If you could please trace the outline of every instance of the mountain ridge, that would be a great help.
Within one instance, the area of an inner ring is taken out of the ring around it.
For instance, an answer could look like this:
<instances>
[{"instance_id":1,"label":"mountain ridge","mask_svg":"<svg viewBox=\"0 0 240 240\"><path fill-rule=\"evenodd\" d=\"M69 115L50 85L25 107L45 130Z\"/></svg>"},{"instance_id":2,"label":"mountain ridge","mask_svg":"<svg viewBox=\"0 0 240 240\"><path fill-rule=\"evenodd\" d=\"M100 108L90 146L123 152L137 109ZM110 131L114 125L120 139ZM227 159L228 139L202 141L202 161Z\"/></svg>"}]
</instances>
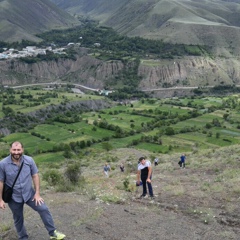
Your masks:
<instances>
[{"instance_id":1,"label":"mountain ridge","mask_svg":"<svg viewBox=\"0 0 240 240\"><path fill-rule=\"evenodd\" d=\"M56 6L55 4L48 0L27 0L23 1L11 0L4 0L0 2L0 41L10 42L19 41L23 39L33 41L40 41L40 39L34 35L39 33L53 29L60 28L69 28L80 24L80 22L72 16Z\"/></svg>"},{"instance_id":2,"label":"mountain ridge","mask_svg":"<svg viewBox=\"0 0 240 240\"><path fill-rule=\"evenodd\" d=\"M138 0L122 1L118 3L114 0L104 0L100 1L101 7L93 1L83 0L79 1L71 0L51 0L57 5L72 14L78 14L93 18L103 25L114 28L120 33L131 37L138 36L151 39L163 39L165 42L187 44L195 44L211 46L215 50L215 54L229 56L233 54L240 55L240 48L238 42L240 35L240 0L230 1L222 1L218 0L214 1L174 0L152 0L146 1ZM109 9L109 5L114 7Z\"/></svg>"},{"instance_id":3,"label":"mountain ridge","mask_svg":"<svg viewBox=\"0 0 240 240\"><path fill-rule=\"evenodd\" d=\"M0 4L0 26L10 24L12 29L6 27L8 31L0 36L6 40L16 41L16 36L23 36L24 39L40 41L33 33L37 32L46 31L47 28L63 27L74 26L81 23L76 19L81 18L86 20L94 18L102 25L106 25L114 28L123 35L140 36L144 38L161 39L166 42L210 46L208 55L201 57L178 56L173 59L159 60L159 64L149 57L141 56L141 62L136 73L142 79L137 87L142 90L161 87L200 86L212 86L224 84L232 85L240 83L239 63L240 51L239 41L240 37L240 13L240 0L234 1L214 1L156 0L145 1L139 0L101 0L97 2L93 0L67 0L52 0L52 3L48 0L27 0L22 4L15 0L2 0ZM51 82L57 79L78 83L95 88L102 88L110 86L114 83L120 87L123 80L118 77L123 75L124 61L103 61L85 52L84 57L76 55L77 61L72 61L68 59L55 61L32 64L27 64L17 60L0 62L0 83L4 85L12 85L47 81ZM25 20L24 16L33 8L37 11L32 13ZM32 20L35 16L40 19L36 23ZM61 8L73 15L71 16L58 8ZM64 15L68 17L62 22ZM9 9L2 15L4 9ZM22 23L26 30L20 27ZM50 21L52 16L55 21ZM28 3L30 8L26 9ZM13 6L11 11L9 6ZM49 43L54 42L52 39Z\"/></svg>"}]
</instances>

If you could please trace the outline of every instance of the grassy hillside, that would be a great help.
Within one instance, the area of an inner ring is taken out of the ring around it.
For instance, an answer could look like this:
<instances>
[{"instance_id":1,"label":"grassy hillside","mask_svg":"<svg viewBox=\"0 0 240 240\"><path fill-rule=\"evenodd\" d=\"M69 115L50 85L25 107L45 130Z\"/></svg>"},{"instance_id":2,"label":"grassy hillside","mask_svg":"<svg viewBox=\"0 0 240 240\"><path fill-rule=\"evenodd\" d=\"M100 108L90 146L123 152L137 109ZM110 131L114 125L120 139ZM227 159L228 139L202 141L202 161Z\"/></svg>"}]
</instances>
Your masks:
<instances>
[{"instance_id":1,"label":"grassy hillside","mask_svg":"<svg viewBox=\"0 0 240 240\"><path fill-rule=\"evenodd\" d=\"M0 41L11 41L9 42L18 41L24 39L35 41L40 39L33 35L52 29L71 27L80 23L70 15L64 11L59 8L48 0L33 0L20 1L12 0L6 0L0 2Z\"/></svg>"},{"instance_id":2,"label":"grassy hillside","mask_svg":"<svg viewBox=\"0 0 240 240\"><path fill-rule=\"evenodd\" d=\"M52 0L58 5L73 14L79 14L92 17L100 21L99 23L112 27L120 33L130 36L140 36L153 39L162 39L165 41L175 43L196 44L212 46L218 54L226 54L225 49L229 49L233 52L239 52L238 41L240 34L239 24L240 22L240 8L239 1L187 1L183 0L177 1L173 0L163 1L165 0L150 1L134 0L118 3L114 1L105 0L101 1L101 7L96 3L84 0L80 1L76 1ZM109 3L111 7L108 9Z\"/></svg>"},{"instance_id":3,"label":"grassy hillside","mask_svg":"<svg viewBox=\"0 0 240 240\"><path fill-rule=\"evenodd\" d=\"M153 167L153 176L152 181L155 199L146 198L139 199L143 187L136 187L136 169L138 157L143 155L152 160L151 152L139 151L127 148L105 152L100 154L80 156L74 161L66 160L61 162L58 155L51 159L51 163L45 163L40 164L36 158L40 172L41 180L41 194L48 205L57 223L58 228L71 239L79 239L79 235L83 239L110 239L121 240L140 239L160 239L164 240L175 239L195 240L199 239L224 240L228 239L239 240L240 228L239 195L240 191L239 184L239 145L213 150L201 151L197 153L187 153L187 162L186 169L180 169L178 165L179 154L171 154L167 155L157 154L159 158L159 165ZM31 239L48 239L48 234L40 220L39 215L34 213L30 208L24 208L25 224ZM0 240L13 240L17 239L10 210L7 206L4 211L0 228ZM81 171L72 171L73 175L79 177L79 181L74 183L69 181L69 170L81 163ZM105 161L109 162L112 168L109 178L105 177L102 170ZM125 172L120 172L119 165L122 161L125 165Z\"/></svg>"},{"instance_id":4,"label":"grassy hillside","mask_svg":"<svg viewBox=\"0 0 240 240\"><path fill-rule=\"evenodd\" d=\"M123 6L129 2L129 0L121 0L123 1L113 0L109 1L103 0L97 0L99 1L93 0L86 1L84 0L73 0L69 1L61 0L50 0L54 3L61 8L65 9L69 12L71 13L75 13L79 15L83 14L83 15L87 13L89 15L94 16L100 19L108 17L119 8Z\"/></svg>"}]
</instances>

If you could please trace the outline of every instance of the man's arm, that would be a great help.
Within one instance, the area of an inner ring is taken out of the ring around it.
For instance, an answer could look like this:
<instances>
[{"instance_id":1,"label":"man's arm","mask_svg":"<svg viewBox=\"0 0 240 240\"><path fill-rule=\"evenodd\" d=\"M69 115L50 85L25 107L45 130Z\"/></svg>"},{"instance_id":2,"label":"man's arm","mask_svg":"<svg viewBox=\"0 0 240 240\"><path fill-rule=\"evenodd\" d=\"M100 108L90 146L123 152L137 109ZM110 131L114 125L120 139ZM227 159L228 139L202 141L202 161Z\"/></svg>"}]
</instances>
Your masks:
<instances>
[{"instance_id":1,"label":"man's arm","mask_svg":"<svg viewBox=\"0 0 240 240\"><path fill-rule=\"evenodd\" d=\"M34 187L36 194L39 194L40 196L40 180L38 172L36 175L35 173L32 177L33 182L34 186Z\"/></svg>"},{"instance_id":2,"label":"man's arm","mask_svg":"<svg viewBox=\"0 0 240 240\"><path fill-rule=\"evenodd\" d=\"M140 183L140 170L138 170L137 173L137 182Z\"/></svg>"},{"instance_id":3,"label":"man's arm","mask_svg":"<svg viewBox=\"0 0 240 240\"><path fill-rule=\"evenodd\" d=\"M0 181L0 209L5 209L6 205L5 207L5 203L2 198L3 188L3 181Z\"/></svg>"},{"instance_id":4,"label":"man's arm","mask_svg":"<svg viewBox=\"0 0 240 240\"><path fill-rule=\"evenodd\" d=\"M33 185L34 183L35 194L33 198L33 201L35 201L35 204L38 205L38 204L40 205L45 201L41 198L40 193L40 181L39 174L37 173L33 175L32 174Z\"/></svg>"},{"instance_id":5,"label":"man's arm","mask_svg":"<svg viewBox=\"0 0 240 240\"><path fill-rule=\"evenodd\" d=\"M3 181L0 181L0 199L2 199L3 185Z\"/></svg>"},{"instance_id":6,"label":"man's arm","mask_svg":"<svg viewBox=\"0 0 240 240\"><path fill-rule=\"evenodd\" d=\"M148 173L147 182L151 182L151 180L152 168L150 165L148 168Z\"/></svg>"}]
</instances>

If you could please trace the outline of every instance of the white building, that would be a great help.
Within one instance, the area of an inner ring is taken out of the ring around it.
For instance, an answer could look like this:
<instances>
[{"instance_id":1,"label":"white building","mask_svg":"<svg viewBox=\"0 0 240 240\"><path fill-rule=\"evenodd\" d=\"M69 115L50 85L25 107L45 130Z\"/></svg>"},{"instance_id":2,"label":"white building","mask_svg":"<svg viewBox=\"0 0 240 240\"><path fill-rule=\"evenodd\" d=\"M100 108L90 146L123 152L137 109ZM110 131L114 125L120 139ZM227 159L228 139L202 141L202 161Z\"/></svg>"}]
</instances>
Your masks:
<instances>
[{"instance_id":1,"label":"white building","mask_svg":"<svg viewBox=\"0 0 240 240\"><path fill-rule=\"evenodd\" d=\"M0 53L0 59L7 59L9 57L7 56L9 55L5 54Z\"/></svg>"}]
</instances>

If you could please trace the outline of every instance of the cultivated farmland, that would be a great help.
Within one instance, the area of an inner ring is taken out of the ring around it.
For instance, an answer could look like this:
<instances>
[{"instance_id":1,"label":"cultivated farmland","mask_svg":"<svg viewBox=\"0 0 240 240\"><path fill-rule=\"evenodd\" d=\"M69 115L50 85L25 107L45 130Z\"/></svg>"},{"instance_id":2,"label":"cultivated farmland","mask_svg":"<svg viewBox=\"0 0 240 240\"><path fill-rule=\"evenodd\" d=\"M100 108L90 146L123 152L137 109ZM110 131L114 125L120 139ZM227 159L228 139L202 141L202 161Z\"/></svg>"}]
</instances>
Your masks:
<instances>
[{"instance_id":1,"label":"cultivated farmland","mask_svg":"<svg viewBox=\"0 0 240 240\"><path fill-rule=\"evenodd\" d=\"M0 113L2 129L9 129L8 134L1 134L2 146L6 145L15 140L20 140L24 143L27 153L41 156L45 155L44 161L52 161L52 156L57 153L63 156L68 150L73 158L85 153L93 151L103 151L121 148L131 148L147 150L156 153L164 153L187 152L233 145L240 142L239 95L224 97L208 97L161 99L136 99L123 102L112 102L104 96L94 94L74 93L70 85L64 87L43 88L37 87L18 90L8 89L2 89L0 97L1 109ZM99 101L108 102L108 107L104 108L103 106L95 108L91 106L92 101ZM84 109L80 106L88 100L88 104ZM2 156L7 154L8 149L2 152Z\"/></svg>"}]
</instances>

